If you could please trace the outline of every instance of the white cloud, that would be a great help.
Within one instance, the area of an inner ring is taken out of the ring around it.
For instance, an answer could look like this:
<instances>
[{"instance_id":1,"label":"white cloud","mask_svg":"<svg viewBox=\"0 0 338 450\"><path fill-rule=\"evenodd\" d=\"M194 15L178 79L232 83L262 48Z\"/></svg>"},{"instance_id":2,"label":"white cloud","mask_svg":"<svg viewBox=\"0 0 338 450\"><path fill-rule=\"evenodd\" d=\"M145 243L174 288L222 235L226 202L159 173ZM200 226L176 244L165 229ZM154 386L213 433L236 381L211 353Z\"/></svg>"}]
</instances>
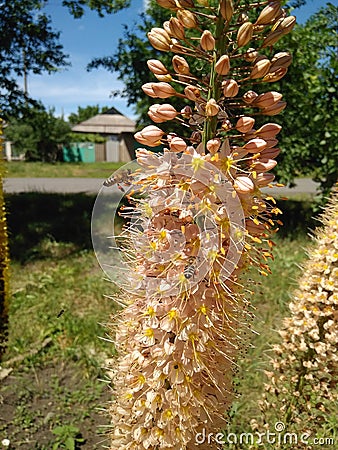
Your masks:
<instances>
[{"instance_id":1,"label":"white cloud","mask_svg":"<svg viewBox=\"0 0 338 450\"><path fill-rule=\"evenodd\" d=\"M29 77L28 82L29 93L32 97L41 101L47 108L54 107L57 115L63 114L67 116L72 112L77 111L77 107L98 104L101 106L115 106L130 118L134 118L134 112L132 108L126 106L126 100L119 96L115 97L111 97L112 91L123 90L123 84L113 75L105 71L99 71L87 72L84 70L78 70L70 69L70 70L52 75L33 76Z\"/></svg>"}]
</instances>

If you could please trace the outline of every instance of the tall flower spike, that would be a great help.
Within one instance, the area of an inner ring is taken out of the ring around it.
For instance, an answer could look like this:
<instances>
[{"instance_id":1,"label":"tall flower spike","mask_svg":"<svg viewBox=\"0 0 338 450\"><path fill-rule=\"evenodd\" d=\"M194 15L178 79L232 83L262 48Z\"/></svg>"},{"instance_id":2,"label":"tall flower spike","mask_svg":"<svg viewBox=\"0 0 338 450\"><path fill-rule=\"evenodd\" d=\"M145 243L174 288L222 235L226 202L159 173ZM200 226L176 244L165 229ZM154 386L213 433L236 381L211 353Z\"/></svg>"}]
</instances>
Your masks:
<instances>
[{"instance_id":1,"label":"tall flower spike","mask_svg":"<svg viewBox=\"0 0 338 450\"><path fill-rule=\"evenodd\" d=\"M143 89L149 97L166 99L172 96L182 99L182 107L173 107L167 102L150 106L149 115L155 123L173 120L182 125L182 133L166 133L153 124L136 133L135 140L149 147L163 145L163 153L155 153L143 148L136 151L139 169L124 178L135 194L130 207L125 207L120 214L130 221L116 241L122 243L121 262L125 274L122 291L116 300L125 306L116 317L111 327L118 354L112 369L115 397L109 410L112 418L111 450L150 449L192 450L196 448L197 432L214 437L226 423L225 415L234 397L232 381L237 359L246 346L245 336L252 323L251 305L245 296L250 292L242 283L242 274L252 265L263 275L269 274L268 262L272 245L270 236L275 230L274 215L280 212L274 205L273 199L260 188L271 186L274 176L268 172L276 165L275 158L279 152L276 136L282 128L276 123L267 123L255 128L257 116L273 115L285 107L281 94L270 89L265 94L260 85L283 77L292 59L287 52L273 53L271 42L273 33L278 33L278 39L292 28L293 19L287 20L280 1L258 3L254 1L210 0L206 1L158 0L158 4L171 10L172 18L160 28L154 28L149 34L149 40L156 49L173 52L172 69L155 60L148 61L149 70L157 77L166 77L165 82L144 84ZM217 449L216 442L210 437L200 448ZM253 79L258 92L252 90Z\"/></svg>"},{"instance_id":2,"label":"tall flower spike","mask_svg":"<svg viewBox=\"0 0 338 450\"><path fill-rule=\"evenodd\" d=\"M5 203L3 187L3 183L5 172L4 162L1 156L0 161L0 284L1 288L0 289L0 362L6 349L8 329L9 292L9 258L8 239L7 224ZM3 136L3 121L0 117L0 150L3 151L3 145L4 141Z\"/></svg>"},{"instance_id":3,"label":"tall flower spike","mask_svg":"<svg viewBox=\"0 0 338 450\"><path fill-rule=\"evenodd\" d=\"M308 253L309 258L305 264L298 288L293 295L289 308L289 317L285 318L282 328L279 332L282 341L274 347L274 355L271 361L271 368L267 373L266 391L260 403L265 423L252 422L253 427L266 430L266 426L276 418L284 423L288 432L295 431L320 436L329 430L323 430L323 425L336 418L336 407L338 399L338 357L337 352L338 342L338 185L337 184L321 217L322 226L316 230L313 245ZM292 443L292 449L304 449L304 443Z\"/></svg>"}]
</instances>

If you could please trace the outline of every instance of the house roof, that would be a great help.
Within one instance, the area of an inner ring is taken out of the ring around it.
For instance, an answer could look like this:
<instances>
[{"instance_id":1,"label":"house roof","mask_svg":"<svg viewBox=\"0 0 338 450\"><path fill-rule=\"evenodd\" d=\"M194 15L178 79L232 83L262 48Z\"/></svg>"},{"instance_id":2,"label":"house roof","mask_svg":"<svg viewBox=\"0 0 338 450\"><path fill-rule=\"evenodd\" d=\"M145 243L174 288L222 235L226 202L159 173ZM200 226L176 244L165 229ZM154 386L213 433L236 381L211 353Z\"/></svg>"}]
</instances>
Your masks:
<instances>
[{"instance_id":1,"label":"house roof","mask_svg":"<svg viewBox=\"0 0 338 450\"><path fill-rule=\"evenodd\" d=\"M76 125L72 127L72 131L77 132L85 133L112 134L119 134L123 132L134 132L136 123L119 112L116 108L112 107L112 108L108 110L103 113L96 115L91 118Z\"/></svg>"}]
</instances>

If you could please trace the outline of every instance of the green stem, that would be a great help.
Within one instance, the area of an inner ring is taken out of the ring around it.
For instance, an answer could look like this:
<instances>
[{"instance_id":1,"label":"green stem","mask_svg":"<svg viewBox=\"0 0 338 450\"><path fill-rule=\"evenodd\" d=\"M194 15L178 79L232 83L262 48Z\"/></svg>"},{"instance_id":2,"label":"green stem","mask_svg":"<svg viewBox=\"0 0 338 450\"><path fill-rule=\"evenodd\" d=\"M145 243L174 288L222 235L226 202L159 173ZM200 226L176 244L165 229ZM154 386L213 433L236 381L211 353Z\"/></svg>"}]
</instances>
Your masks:
<instances>
[{"instance_id":1,"label":"green stem","mask_svg":"<svg viewBox=\"0 0 338 450\"><path fill-rule=\"evenodd\" d=\"M219 8L218 15L216 24L215 39L215 47L213 57L213 59L210 70L210 79L209 83L207 100L215 99L217 103L220 98L221 94L221 88L220 84L217 80L217 74L215 70L215 66L218 59L224 53L225 47L225 39L226 35L225 30L225 21L221 14ZM203 137L203 143L205 149L207 141L211 139L215 135L217 127L217 115L212 117L207 117L204 124Z\"/></svg>"}]
</instances>

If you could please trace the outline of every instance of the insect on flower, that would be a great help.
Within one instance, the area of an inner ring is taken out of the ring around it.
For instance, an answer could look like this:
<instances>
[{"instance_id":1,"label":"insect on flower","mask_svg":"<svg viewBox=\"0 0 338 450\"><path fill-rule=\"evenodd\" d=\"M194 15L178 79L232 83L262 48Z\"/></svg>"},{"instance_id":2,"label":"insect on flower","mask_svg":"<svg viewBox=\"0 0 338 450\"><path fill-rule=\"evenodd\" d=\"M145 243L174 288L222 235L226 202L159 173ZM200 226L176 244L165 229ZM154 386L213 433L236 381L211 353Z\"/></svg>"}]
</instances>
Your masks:
<instances>
[{"instance_id":1,"label":"insect on flower","mask_svg":"<svg viewBox=\"0 0 338 450\"><path fill-rule=\"evenodd\" d=\"M183 273L186 279L189 279L193 277L196 272L196 268L197 258L196 256L190 256L187 261L188 263L184 268L184 269Z\"/></svg>"},{"instance_id":2,"label":"insect on flower","mask_svg":"<svg viewBox=\"0 0 338 450\"><path fill-rule=\"evenodd\" d=\"M127 169L127 170L120 171L112 175L103 182L103 186L108 187L110 187L116 185L120 191L125 192L124 188L120 185L123 184L129 186L132 184L131 169Z\"/></svg>"}]
</instances>

